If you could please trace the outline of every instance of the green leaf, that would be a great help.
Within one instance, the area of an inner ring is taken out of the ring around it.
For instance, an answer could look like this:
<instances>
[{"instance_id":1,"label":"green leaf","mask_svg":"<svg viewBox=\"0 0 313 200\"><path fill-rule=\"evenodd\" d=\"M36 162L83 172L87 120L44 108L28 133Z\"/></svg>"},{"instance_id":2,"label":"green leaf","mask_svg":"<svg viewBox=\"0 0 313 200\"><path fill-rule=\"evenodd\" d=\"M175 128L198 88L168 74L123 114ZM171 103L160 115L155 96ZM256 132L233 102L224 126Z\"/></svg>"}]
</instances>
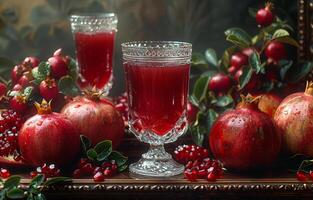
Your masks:
<instances>
[{"instance_id":1,"label":"green leaf","mask_svg":"<svg viewBox=\"0 0 313 200\"><path fill-rule=\"evenodd\" d=\"M281 62L280 60L278 64L280 67L280 76L282 80L284 80L286 75L288 71L292 66L293 65L293 61L291 60L281 60Z\"/></svg>"},{"instance_id":2,"label":"green leaf","mask_svg":"<svg viewBox=\"0 0 313 200\"><path fill-rule=\"evenodd\" d=\"M307 76L313 69L313 63L311 62L306 62L306 63L294 67L289 70L288 71L288 80L292 82L297 82L301 80Z\"/></svg>"},{"instance_id":3,"label":"green leaf","mask_svg":"<svg viewBox=\"0 0 313 200\"><path fill-rule=\"evenodd\" d=\"M206 134L207 134L206 130L203 126L197 125L199 126L191 126L190 129L192 139L197 145L202 146L203 144L204 139Z\"/></svg>"},{"instance_id":4,"label":"green leaf","mask_svg":"<svg viewBox=\"0 0 313 200\"><path fill-rule=\"evenodd\" d=\"M39 175L38 175L32 179L31 183L30 181L30 186L37 185L38 186L42 184L45 180L45 177L41 174Z\"/></svg>"},{"instance_id":5,"label":"green leaf","mask_svg":"<svg viewBox=\"0 0 313 200\"><path fill-rule=\"evenodd\" d=\"M218 116L219 116L217 112L216 113L213 109L209 109L207 115L207 132L209 133L211 129L211 128Z\"/></svg>"},{"instance_id":6,"label":"green leaf","mask_svg":"<svg viewBox=\"0 0 313 200\"><path fill-rule=\"evenodd\" d=\"M77 64L75 60L72 58L71 59L69 65L69 76L74 80L76 80L78 76Z\"/></svg>"},{"instance_id":7,"label":"green leaf","mask_svg":"<svg viewBox=\"0 0 313 200\"><path fill-rule=\"evenodd\" d=\"M10 188L17 187L19 185L21 178L22 177L14 175L10 177L4 182L4 188Z\"/></svg>"},{"instance_id":8,"label":"green leaf","mask_svg":"<svg viewBox=\"0 0 313 200\"><path fill-rule=\"evenodd\" d=\"M257 9L253 8L249 7L251 8L248 8L248 12L250 16L255 17L257 12Z\"/></svg>"},{"instance_id":9,"label":"green leaf","mask_svg":"<svg viewBox=\"0 0 313 200\"><path fill-rule=\"evenodd\" d=\"M6 194L9 199L20 199L25 198L24 192L25 191L19 188L12 188L11 190L7 191L7 193Z\"/></svg>"},{"instance_id":10,"label":"green leaf","mask_svg":"<svg viewBox=\"0 0 313 200\"><path fill-rule=\"evenodd\" d=\"M260 55L256 52L254 51L249 58L249 63L251 67L251 68L255 70L257 74L261 72L263 72L263 74L265 70L264 67L262 68L263 65L261 64Z\"/></svg>"},{"instance_id":11,"label":"green leaf","mask_svg":"<svg viewBox=\"0 0 313 200\"><path fill-rule=\"evenodd\" d=\"M253 73L253 69L249 67L245 67L244 66L243 71L242 75L239 78L239 82L240 90L244 88L249 82Z\"/></svg>"},{"instance_id":12,"label":"green leaf","mask_svg":"<svg viewBox=\"0 0 313 200\"><path fill-rule=\"evenodd\" d=\"M80 94L80 91L72 77L68 76L64 76L59 80L58 85L61 92L62 93L65 95L70 96L76 96Z\"/></svg>"},{"instance_id":13,"label":"green leaf","mask_svg":"<svg viewBox=\"0 0 313 200\"><path fill-rule=\"evenodd\" d=\"M29 86L25 88L23 92L23 96L24 94L26 99L31 99L32 93L33 95L34 87L33 86Z\"/></svg>"},{"instance_id":14,"label":"green leaf","mask_svg":"<svg viewBox=\"0 0 313 200\"><path fill-rule=\"evenodd\" d=\"M233 104L233 98L231 96L227 95L223 96L217 98L217 102L214 104L219 107L224 107L230 105L232 102Z\"/></svg>"},{"instance_id":15,"label":"green leaf","mask_svg":"<svg viewBox=\"0 0 313 200\"><path fill-rule=\"evenodd\" d=\"M228 68L230 65L230 61L231 57L235 52L237 49L237 47L233 46L228 48L227 48L224 52L220 61L220 66L223 71L226 72Z\"/></svg>"},{"instance_id":16,"label":"green leaf","mask_svg":"<svg viewBox=\"0 0 313 200\"><path fill-rule=\"evenodd\" d=\"M236 28L231 28L225 31L226 39L228 41L232 43L241 48L245 48L250 46L251 44L251 37L248 33L241 29L234 27Z\"/></svg>"},{"instance_id":17,"label":"green leaf","mask_svg":"<svg viewBox=\"0 0 313 200\"><path fill-rule=\"evenodd\" d=\"M37 194L39 195L34 195L34 200L45 200L46 199L44 195L41 193Z\"/></svg>"},{"instance_id":18,"label":"green leaf","mask_svg":"<svg viewBox=\"0 0 313 200\"><path fill-rule=\"evenodd\" d=\"M216 68L217 68L218 64L218 61L216 53L214 49L209 48L209 50L208 48L205 52L205 57L207 61L209 64L210 65Z\"/></svg>"},{"instance_id":19,"label":"green leaf","mask_svg":"<svg viewBox=\"0 0 313 200\"><path fill-rule=\"evenodd\" d=\"M2 189L0 192L0 200L5 200L6 198L6 189Z\"/></svg>"},{"instance_id":20,"label":"green leaf","mask_svg":"<svg viewBox=\"0 0 313 200\"><path fill-rule=\"evenodd\" d=\"M86 153L88 159L95 161L97 160L97 156L98 156L96 151L94 150L96 149L90 148L92 149L88 149Z\"/></svg>"},{"instance_id":21,"label":"green leaf","mask_svg":"<svg viewBox=\"0 0 313 200\"><path fill-rule=\"evenodd\" d=\"M200 102L205 99L207 91L209 81L211 77L207 76L203 77L199 77L201 78L197 79L194 85L193 91L192 95L196 98L198 102Z\"/></svg>"},{"instance_id":22,"label":"green leaf","mask_svg":"<svg viewBox=\"0 0 313 200\"><path fill-rule=\"evenodd\" d=\"M118 167L122 166L127 162L128 158L120 153L116 151L112 151L112 152L109 157L110 160L115 160L118 166Z\"/></svg>"},{"instance_id":23,"label":"green leaf","mask_svg":"<svg viewBox=\"0 0 313 200\"><path fill-rule=\"evenodd\" d=\"M91 148L91 142L88 138L83 135L80 135L81 144L82 144L83 151L86 155L88 149Z\"/></svg>"},{"instance_id":24,"label":"green leaf","mask_svg":"<svg viewBox=\"0 0 313 200\"><path fill-rule=\"evenodd\" d=\"M41 62L38 66L38 73L46 77L46 76L50 75L50 69L51 71L50 66L49 64L45 62Z\"/></svg>"},{"instance_id":25,"label":"green leaf","mask_svg":"<svg viewBox=\"0 0 313 200\"><path fill-rule=\"evenodd\" d=\"M284 37L280 37L275 39L275 41L277 41L287 44L294 46L299 48L300 46L298 42L292 38L288 36Z\"/></svg>"},{"instance_id":26,"label":"green leaf","mask_svg":"<svg viewBox=\"0 0 313 200\"><path fill-rule=\"evenodd\" d=\"M208 68L208 64L207 64L204 56L200 53L194 53L192 54L191 63L191 67L193 68L203 70L201 69L206 69Z\"/></svg>"},{"instance_id":27,"label":"green leaf","mask_svg":"<svg viewBox=\"0 0 313 200\"><path fill-rule=\"evenodd\" d=\"M97 159L98 161L102 161L106 159L111 154L112 150L112 142L110 140L106 140L104 141L103 141L97 144L94 148L97 154Z\"/></svg>"},{"instance_id":28,"label":"green leaf","mask_svg":"<svg viewBox=\"0 0 313 200\"><path fill-rule=\"evenodd\" d=\"M71 181L71 178L67 177L52 177L54 178L50 178L43 184L47 186L54 185L66 182Z\"/></svg>"},{"instance_id":29,"label":"green leaf","mask_svg":"<svg viewBox=\"0 0 313 200\"><path fill-rule=\"evenodd\" d=\"M119 167L118 168L118 172L122 172L126 170L128 166L126 165L127 164L123 165Z\"/></svg>"},{"instance_id":30,"label":"green leaf","mask_svg":"<svg viewBox=\"0 0 313 200\"><path fill-rule=\"evenodd\" d=\"M284 29L279 29L275 31L272 37L272 39L280 38L281 37L285 37L290 35L289 32Z\"/></svg>"}]
</instances>

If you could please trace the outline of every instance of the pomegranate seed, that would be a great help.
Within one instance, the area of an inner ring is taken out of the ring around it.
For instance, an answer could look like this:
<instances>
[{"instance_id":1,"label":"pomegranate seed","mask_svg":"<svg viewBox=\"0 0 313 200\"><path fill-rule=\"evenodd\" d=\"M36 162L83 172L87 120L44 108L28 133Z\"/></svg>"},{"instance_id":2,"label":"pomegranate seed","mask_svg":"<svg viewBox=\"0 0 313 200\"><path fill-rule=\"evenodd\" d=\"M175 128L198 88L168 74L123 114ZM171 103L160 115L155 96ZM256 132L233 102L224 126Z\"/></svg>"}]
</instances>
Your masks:
<instances>
[{"instance_id":1,"label":"pomegranate seed","mask_svg":"<svg viewBox=\"0 0 313 200\"><path fill-rule=\"evenodd\" d=\"M39 174L35 171L31 171L33 172L30 172L30 177L33 178L37 176Z\"/></svg>"},{"instance_id":2,"label":"pomegranate seed","mask_svg":"<svg viewBox=\"0 0 313 200\"><path fill-rule=\"evenodd\" d=\"M210 172L209 174L208 172L207 179L209 181L216 181L217 177L214 172Z\"/></svg>"},{"instance_id":3,"label":"pomegranate seed","mask_svg":"<svg viewBox=\"0 0 313 200\"><path fill-rule=\"evenodd\" d=\"M5 179L11 176L10 172L6 169L2 168L1 168L0 172L0 176Z\"/></svg>"},{"instance_id":4,"label":"pomegranate seed","mask_svg":"<svg viewBox=\"0 0 313 200\"><path fill-rule=\"evenodd\" d=\"M297 171L296 176L298 180L298 181L302 181L303 182L307 181L308 177L307 176L304 172L300 171Z\"/></svg>"},{"instance_id":5,"label":"pomegranate seed","mask_svg":"<svg viewBox=\"0 0 313 200\"><path fill-rule=\"evenodd\" d=\"M198 178L206 178L207 174L208 175L205 169L202 169L198 171Z\"/></svg>"},{"instance_id":6,"label":"pomegranate seed","mask_svg":"<svg viewBox=\"0 0 313 200\"><path fill-rule=\"evenodd\" d=\"M95 168L93 172L94 176L97 172L101 172L103 169L102 167L95 167Z\"/></svg>"},{"instance_id":7,"label":"pomegranate seed","mask_svg":"<svg viewBox=\"0 0 313 200\"><path fill-rule=\"evenodd\" d=\"M101 172L97 172L93 177L93 180L96 182L103 182L104 180L104 176Z\"/></svg>"},{"instance_id":8,"label":"pomegranate seed","mask_svg":"<svg viewBox=\"0 0 313 200\"><path fill-rule=\"evenodd\" d=\"M186 178L190 181L196 181L197 177L197 173L196 170L185 170L185 173L184 171L185 178Z\"/></svg>"},{"instance_id":9,"label":"pomegranate seed","mask_svg":"<svg viewBox=\"0 0 313 200\"><path fill-rule=\"evenodd\" d=\"M94 169L94 168L91 163L86 163L81 169L83 173L87 175L91 175L93 173Z\"/></svg>"},{"instance_id":10,"label":"pomegranate seed","mask_svg":"<svg viewBox=\"0 0 313 200\"><path fill-rule=\"evenodd\" d=\"M75 171L74 169L73 176L75 178L80 178L81 176L81 170L80 169L76 169Z\"/></svg>"}]
</instances>

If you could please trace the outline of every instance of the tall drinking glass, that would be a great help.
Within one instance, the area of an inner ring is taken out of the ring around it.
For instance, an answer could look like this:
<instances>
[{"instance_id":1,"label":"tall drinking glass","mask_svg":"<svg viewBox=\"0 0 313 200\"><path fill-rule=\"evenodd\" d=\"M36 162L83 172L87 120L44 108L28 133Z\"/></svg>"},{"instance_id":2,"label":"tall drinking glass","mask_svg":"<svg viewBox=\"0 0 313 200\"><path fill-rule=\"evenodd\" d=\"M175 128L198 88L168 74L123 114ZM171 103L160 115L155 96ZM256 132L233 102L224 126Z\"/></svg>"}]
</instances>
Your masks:
<instances>
[{"instance_id":1,"label":"tall drinking glass","mask_svg":"<svg viewBox=\"0 0 313 200\"><path fill-rule=\"evenodd\" d=\"M157 41L144 41L142 42L130 42L122 44L123 58L123 64L126 77L126 81L129 107L129 123L130 131L141 141L150 144L150 148L147 153L143 154L141 159L137 162L130 165L129 169L132 173L149 176L161 177L178 175L183 172L184 167L173 160L171 155L166 152L163 144L173 142L187 130L187 122L186 113L189 81L190 63L192 48L191 44L183 42Z\"/></svg>"},{"instance_id":2,"label":"tall drinking glass","mask_svg":"<svg viewBox=\"0 0 313 200\"><path fill-rule=\"evenodd\" d=\"M78 82L82 90L83 89L92 89L94 88L100 91L105 95L107 95L112 87L113 72L112 68L115 36L117 29L117 16L113 13L106 13L108 14L88 15L73 15L70 17L71 25L76 47L76 53L79 69L79 77Z\"/></svg>"}]
</instances>

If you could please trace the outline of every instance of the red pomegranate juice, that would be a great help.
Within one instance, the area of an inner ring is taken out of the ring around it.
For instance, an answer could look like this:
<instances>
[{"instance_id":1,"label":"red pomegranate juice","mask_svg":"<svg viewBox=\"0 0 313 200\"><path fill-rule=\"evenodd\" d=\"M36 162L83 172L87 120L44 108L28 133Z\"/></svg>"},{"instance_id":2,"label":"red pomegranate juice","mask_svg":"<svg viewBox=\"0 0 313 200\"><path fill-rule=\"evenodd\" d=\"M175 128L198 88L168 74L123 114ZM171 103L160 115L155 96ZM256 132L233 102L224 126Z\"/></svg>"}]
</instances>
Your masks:
<instances>
[{"instance_id":1,"label":"red pomegranate juice","mask_svg":"<svg viewBox=\"0 0 313 200\"><path fill-rule=\"evenodd\" d=\"M82 88L87 87L95 87L98 89L103 89L109 81L111 77L112 73L112 64L114 45L115 31L110 31L106 32L101 32L91 33L77 32L75 33L76 53L77 58L79 67L79 71L82 83L81 86Z\"/></svg>"},{"instance_id":2,"label":"red pomegranate juice","mask_svg":"<svg viewBox=\"0 0 313 200\"><path fill-rule=\"evenodd\" d=\"M177 65L169 64L141 64L136 63L136 64L124 62L124 68L126 76L130 113L132 120L138 120L140 125L135 127L140 129L141 131L150 130L156 134L162 136L169 132L180 118L186 109L189 83L189 75L190 65L188 64Z\"/></svg>"}]
</instances>

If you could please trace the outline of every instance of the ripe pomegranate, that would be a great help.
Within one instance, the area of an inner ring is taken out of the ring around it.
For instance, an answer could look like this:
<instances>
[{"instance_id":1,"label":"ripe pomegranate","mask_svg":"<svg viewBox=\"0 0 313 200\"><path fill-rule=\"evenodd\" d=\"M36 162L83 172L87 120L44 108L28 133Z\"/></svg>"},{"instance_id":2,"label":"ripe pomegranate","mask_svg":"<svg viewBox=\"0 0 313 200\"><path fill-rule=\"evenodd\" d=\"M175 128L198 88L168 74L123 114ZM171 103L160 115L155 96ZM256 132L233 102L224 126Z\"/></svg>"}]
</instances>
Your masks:
<instances>
[{"instance_id":1,"label":"ripe pomegranate","mask_svg":"<svg viewBox=\"0 0 313 200\"><path fill-rule=\"evenodd\" d=\"M47 79L42 81L39 86L39 91L41 96L46 100L51 100L58 96L59 90L56 81L53 79L47 78Z\"/></svg>"},{"instance_id":2,"label":"ripe pomegranate","mask_svg":"<svg viewBox=\"0 0 313 200\"><path fill-rule=\"evenodd\" d=\"M187 115L188 121L190 124L195 121L197 116L198 110L199 109L190 102L188 102L187 105Z\"/></svg>"},{"instance_id":3,"label":"ripe pomegranate","mask_svg":"<svg viewBox=\"0 0 313 200\"><path fill-rule=\"evenodd\" d=\"M287 54L285 46L280 42L273 40L275 41L272 41L267 45L265 50L265 54L267 58L274 61L275 62L277 62L281 60L286 58L287 56Z\"/></svg>"},{"instance_id":4,"label":"ripe pomegranate","mask_svg":"<svg viewBox=\"0 0 313 200\"><path fill-rule=\"evenodd\" d=\"M274 120L279 130L282 135L283 141L283 148L286 153L291 154L304 154L309 156L313 156L313 125L311 121L313 117L313 82L308 83L304 93L302 92L295 93L288 96L283 100L277 109L274 116Z\"/></svg>"},{"instance_id":5,"label":"ripe pomegranate","mask_svg":"<svg viewBox=\"0 0 313 200\"><path fill-rule=\"evenodd\" d=\"M70 119L73 123L78 129L80 133L84 135L91 140L93 144L95 144L104 140L111 140L114 148L118 146L123 138L124 134L124 123L121 114L115 109L113 104L109 101L105 99L100 99L98 94L88 94L85 96L79 96L75 98L64 107L61 112Z\"/></svg>"},{"instance_id":6,"label":"ripe pomegranate","mask_svg":"<svg viewBox=\"0 0 313 200\"><path fill-rule=\"evenodd\" d=\"M232 81L231 81L230 77L222 73L217 73L219 74L214 75L209 82L208 87L211 90L215 92L226 92L230 89L232 85Z\"/></svg>"},{"instance_id":7,"label":"ripe pomegranate","mask_svg":"<svg viewBox=\"0 0 313 200\"><path fill-rule=\"evenodd\" d=\"M14 83L15 83L20 79L23 74L24 70L25 71L22 65L18 65L14 66L11 72L11 78L13 82Z\"/></svg>"},{"instance_id":8,"label":"ripe pomegranate","mask_svg":"<svg viewBox=\"0 0 313 200\"><path fill-rule=\"evenodd\" d=\"M52 112L49 104L44 99L41 105L37 103L35 104L38 112L37 114L27 120L22 127L19 134L18 140L21 154L27 163L35 167L40 166L45 163L52 163L58 166L64 166L71 163L80 152L80 144L79 133L70 120L61 114Z\"/></svg>"},{"instance_id":9,"label":"ripe pomegranate","mask_svg":"<svg viewBox=\"0 0 313 200\"><path fill-rule=\"evenodd\" d=\"M54 56L48 59L48 63L50 64L51 68L51 70L52 76L58 79L66 75L67 75L68 71L68 67L66 63L63 59L62 57L58 56Z\"/></svg>"},{"instance_id":10,"label":"ripe pomegranate","mask_svg":"<svg viewBox=\"0 0 313 200\"><path fill-rule=\"evenodd\" d=\"M272 24L273 20L274 20L274 16L271 10L272 8L272 4L268 4L263 8L259 9L256 14L256 21L258 25L263 26L270 26L268 25Z\"/></svg>"},{"instance_id":11,"label":"ripe pomegranate","mask_svg":"<svg viewBox=\"0 0 313 200\"><path fill-rule=\"evenodd\" d=\"M259 99L258 106L259 110L267 114L271 117L274 117L275 112L277 108L280 104L282 100L280 97L274 94L270 93L265 93L267 94L262 94Z\"/></svg>"},{"instance_id":12,"label":"ripe pomegranate","mask_svg":"<svg viewBox=\"0 0 313 200\"><path fill-rule=\"evenodd\" d=\"M24 66L26 64L30 64L32 68L37 67L39 65L40 61L37 57L31 56L27 57L26 57L23 62Z\"/></svg>"},{"instance_id":13,"label":"ripe pomegranate","mask_svg":"<svg viewBox=\"0 0 313 200\"><path fill-rule=\"evenodd\" d=\"M225 165L227 167L238 170L250 170L263 168L271 165L276 158L280 150L281 142L280 134L277 133L274 125L270 117L257 109L255 103L247 98L237 105L236 109L228 111L219 116L213 125L210 132L209 139L209 143L212 154L218 159L222 161Z\"/></svg>"},{"instance_id":14,"label":"ripe pomegranate","mask_svg":"<svg viewBox=\"0 0 313 200\"><path fill-rule=\"evenodd\" d=\"M234 54L231 57L231 66L235 66L237 70L241 68L243 66L248 64L248 56L247 56L244 54L240 52L238 52Z\"/></svg>"},{"instance_id":15,"label":"ripe pomegranate","mask_svg":"<svg viewBox=\"0 0 313 200\"><path fill-rule=\"evenodd\" d=\"M17 95L13 97L12 97L9 102L10 106L10 108L19 113L24 113L27 109L27 101L25 97L26 96L21 95Z\"/></svg>"}]
</instances>

